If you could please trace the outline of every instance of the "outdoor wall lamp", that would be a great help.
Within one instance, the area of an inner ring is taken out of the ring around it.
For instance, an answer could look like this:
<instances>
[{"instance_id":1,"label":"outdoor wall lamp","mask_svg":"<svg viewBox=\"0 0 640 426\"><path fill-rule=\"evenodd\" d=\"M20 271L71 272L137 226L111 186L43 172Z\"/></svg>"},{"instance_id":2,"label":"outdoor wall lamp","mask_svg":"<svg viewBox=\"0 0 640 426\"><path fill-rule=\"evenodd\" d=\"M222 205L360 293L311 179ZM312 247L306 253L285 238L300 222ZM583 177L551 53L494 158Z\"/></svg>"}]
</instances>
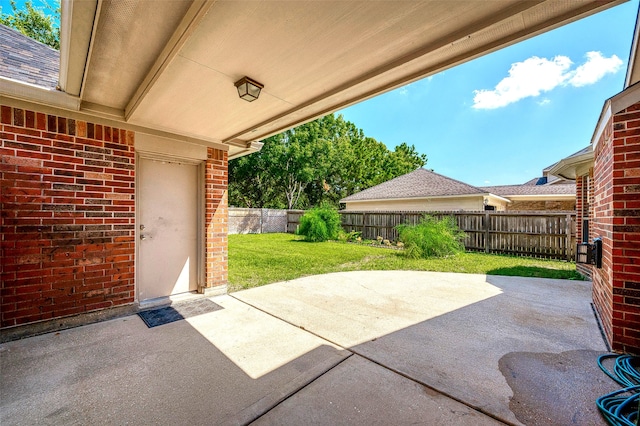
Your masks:
<instances>
[{"instance_id":1,"label":"outdoor wall lamp","mask_svg":"<svg viewBox=\"0 0 640 426\"><path fill-rule=\"evenodd\" d=\"M258 98L262 88L265 86L253 80L246 76L241 79L235 83L240 98L246 100L244 101L252 102Z\"/></svg>"}]
</instances>

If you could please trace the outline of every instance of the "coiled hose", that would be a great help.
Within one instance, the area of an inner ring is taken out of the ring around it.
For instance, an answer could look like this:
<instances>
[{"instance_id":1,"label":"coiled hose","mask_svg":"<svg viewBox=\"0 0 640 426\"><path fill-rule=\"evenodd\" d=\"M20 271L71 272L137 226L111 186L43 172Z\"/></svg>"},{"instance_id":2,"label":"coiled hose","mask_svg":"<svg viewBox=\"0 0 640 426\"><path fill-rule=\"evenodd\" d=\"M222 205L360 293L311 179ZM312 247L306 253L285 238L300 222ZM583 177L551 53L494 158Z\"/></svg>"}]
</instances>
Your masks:
<instances>
[{"instance_id":1,"label":"coiled hose","mask_svg":"<svg viewBox=\"0 0 640 426\"><path fill-rule=\"evenodd\" d=\"M596 400L596 404L599 409L609 424L613 426L637 426L639 417L640 377L640 373L635 365L640 365L640 359L636 357L625 355L606 354L598 357L598 365L604 373L624 388L602 396ZM603 360L614 359L613 367L611 370L604 366Z\"/></svg>"}]
</instances>

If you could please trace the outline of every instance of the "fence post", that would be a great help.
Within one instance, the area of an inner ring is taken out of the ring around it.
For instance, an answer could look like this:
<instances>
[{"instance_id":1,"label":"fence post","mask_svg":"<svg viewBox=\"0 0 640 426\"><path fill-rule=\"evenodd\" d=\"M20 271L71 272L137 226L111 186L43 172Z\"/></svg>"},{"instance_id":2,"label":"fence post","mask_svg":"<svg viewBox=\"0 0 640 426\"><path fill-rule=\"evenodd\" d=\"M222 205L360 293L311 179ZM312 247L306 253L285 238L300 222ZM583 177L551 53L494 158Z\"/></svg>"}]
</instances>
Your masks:
<instances>
[{"instance_id":1,"label":"fence post","mask_svg":"<svg viewBox=\"0 0 640 426\"><path fill-rule=\"evenodd\" d=\"M362 234L363 238L367 239L367 237L365 237L366 233L366 212L363 212L362 215Z\"/></svg>"},{"instance_id":2,"label":"fence post","mask_svg":"<svg viewBox=\"0 0 640 426\"><path fill-rule=\"evenodd\" d=\"M566 241L565 245L566 259L567 261L571 261L571 253L572 249L571 236L571 232L572 228L571 223L571 215L567 213L566 220L566 227L565 225L566 233Z\"/></svg>"},{"instance_id":3,"label":"fence post","mask_svg":"<svg viewBox=\"0 0 640 426\"><path fill-rule=\"evenodd\" d=\"M485 253L489 253L489 238L490 232L489 234L490 226L490 215L488 211L485 214Z\"/></svg>"}]
</instances>

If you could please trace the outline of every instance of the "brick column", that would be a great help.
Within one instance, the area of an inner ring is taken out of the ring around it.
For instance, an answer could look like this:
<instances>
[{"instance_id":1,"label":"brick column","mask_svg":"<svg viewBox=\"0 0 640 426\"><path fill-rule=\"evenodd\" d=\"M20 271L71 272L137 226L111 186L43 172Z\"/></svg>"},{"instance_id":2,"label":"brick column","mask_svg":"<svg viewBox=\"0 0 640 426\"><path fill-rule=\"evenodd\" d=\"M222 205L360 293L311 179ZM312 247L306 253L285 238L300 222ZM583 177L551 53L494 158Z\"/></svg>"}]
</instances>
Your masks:
<instances>
[{"instance_id":1,"label":"brick column","mask_svg":"<svg viewBox=\"0 0 640 426\"><path fill-rule=\"evenodd\" d=\"M227 203L228 165L228 159L227 152L208 147L208 155L205 174L205 234L205 285L199 291L208 295L218 294L226 292L226 288L228 276L228 207Z\"/></svg>"}]
</instances>

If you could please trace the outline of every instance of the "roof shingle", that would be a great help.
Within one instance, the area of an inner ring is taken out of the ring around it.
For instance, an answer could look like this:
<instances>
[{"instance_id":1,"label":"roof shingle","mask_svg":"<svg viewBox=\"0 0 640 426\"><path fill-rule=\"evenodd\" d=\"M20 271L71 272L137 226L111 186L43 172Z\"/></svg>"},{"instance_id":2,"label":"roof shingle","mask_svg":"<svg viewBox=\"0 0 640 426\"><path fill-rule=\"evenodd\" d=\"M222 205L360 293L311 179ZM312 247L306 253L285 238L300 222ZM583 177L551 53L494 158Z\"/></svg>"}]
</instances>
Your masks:
<instances>
[{"instance_id":1,"label":"roof shingle","mask_svg":"<svg viewBox=\"0 0 640 426\"><path fill-rule=\"evenodd\" d=\"M0 76L49 89L54 89L58 86L60 57L58 51L50 47L32 39L9 27L0 24Z\"/></svg>"},{"instance_id":2,"label":"roof shingle","mask_svg":"<svg viewBox=\"0 0 640 426\"><path fill-rule=\"evenodd\" d=\"M418 198L444 196L469 195L476 194L485 194L486 191L474 186L447 177L425 169L421 168L414 171L382 183L342 199L341 202L387 199Z\"/></svg>"},{"instance_id":3,"label":"roof shingle","mask_svg":"<svg viewBox=\"0 0 640 426\"><path fill-rule=\"evenodd\" d=\"M567 184L560 184L552 185L548 184L544 185L512 185L494 186L482 187L482 189L493 194L505 197L521 195L575 195L576 187L572 182Z\"/></svg>"}]
</instances>

